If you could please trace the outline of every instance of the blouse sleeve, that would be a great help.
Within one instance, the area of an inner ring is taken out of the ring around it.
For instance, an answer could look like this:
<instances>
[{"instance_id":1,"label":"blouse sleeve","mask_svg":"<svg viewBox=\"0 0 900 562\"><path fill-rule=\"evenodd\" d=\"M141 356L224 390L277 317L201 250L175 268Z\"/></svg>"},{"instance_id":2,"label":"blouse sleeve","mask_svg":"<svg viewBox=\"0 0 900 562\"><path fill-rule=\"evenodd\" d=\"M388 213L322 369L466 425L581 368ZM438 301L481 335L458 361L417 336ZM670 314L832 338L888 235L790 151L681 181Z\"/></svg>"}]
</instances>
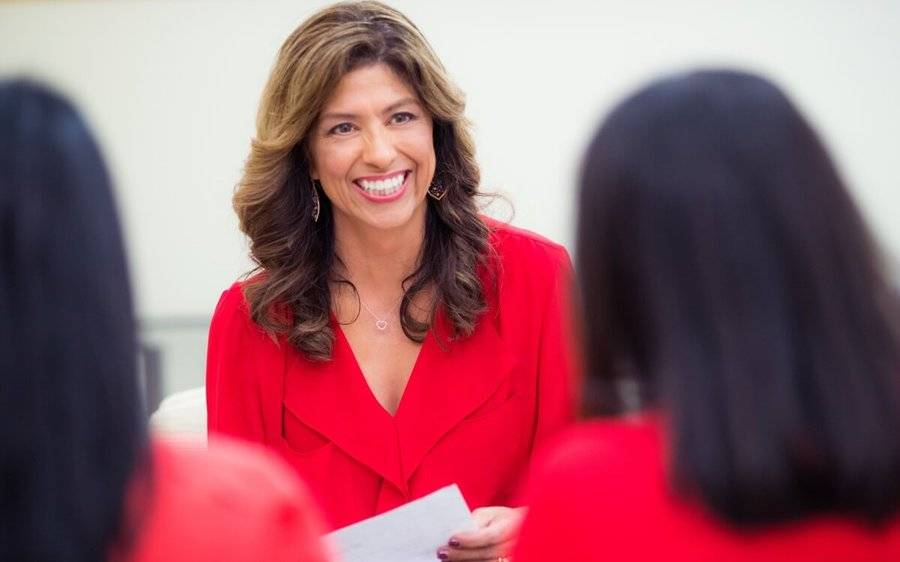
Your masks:
<instances>
[{"instance_id":1,"label":"blouse sleeve","mask_svg":"<svg viewBox=\"0 0 900 562\"><path fill-rule=\"evenodd\" d=\"M573 271L569 255L563 247L557 247L553 253L552 280L542 319L538 360L537 416L535 421L534 446L538 447L559 430L569 425L576 418L580 380L580 365L575 338L576 331L572 322Z\"/></svg>"},{"instance_id":2,"label":"blouse sleeve","mask_svg":"<svg viewBox=\"0 0 900 562\"><path fill-rule=\"evenodd\" d=\"M265 368L265 343L270 347L275 345L250 319L240 286L235 284L221 296L213 316L210 328L207 354L206 387L208 429L210 433L220 433L255 442L264 442L264 425L262 399L260 390L261 370Z\"/></svg>"}]
</instances>

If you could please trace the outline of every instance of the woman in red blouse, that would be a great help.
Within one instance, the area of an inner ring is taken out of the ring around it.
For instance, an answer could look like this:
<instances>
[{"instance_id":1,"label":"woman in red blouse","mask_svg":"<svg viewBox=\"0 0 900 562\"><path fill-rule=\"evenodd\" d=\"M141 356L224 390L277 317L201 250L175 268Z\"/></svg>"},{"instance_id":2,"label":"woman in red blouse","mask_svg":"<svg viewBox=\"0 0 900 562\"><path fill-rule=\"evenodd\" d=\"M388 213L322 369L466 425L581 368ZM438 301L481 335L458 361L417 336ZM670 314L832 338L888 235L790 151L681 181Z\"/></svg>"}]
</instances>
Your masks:
<instances>
[{"instance_id":1,"label":"woman in red blouse","mask_svg":"<svg viewBox=\"0 0 900 562\"><path fill-rule=\"evenodd\" d=\"M282 463L245 444L213 441L209 450L189 449L148 438L144 410L138 386L136 331L124 251L109 179L94 138L74 108L64 99L42 87L25 81L0 82L0 561L145 562L214 561L225 562L327 562L319 537L321 528L315 507L291 470Z\"/></svg>"},{"instance_id":2,"label":"woman in red blouse","mask_svg":"<svg viewBox=\"0 0 900 562\"><path fill-rule=\"evenodd\" d=\"M579 271L586 317L585 356L590 375L589 408L596 413L631 413L620 421L593 421L565 434L538 460L528 496L531 505L514 561L585 560L786 561L900 561L900 303L879 260L878 250L820 141L783 92L761 77L737 72L710 70L664 79L631 96L610 115L588 150L581 186L578 235Z\"/></svg>"},{"instance_id":3,"label":"woman in red blouse","mask_svg":"<svg viewBox=\"0 0 900 562\"><path fill-rule=\"evenodd\" d=\"M456 482L481 523L480 531L448 538L437 557L494 560L506 553L521 512L510 507L517 479L538 443L573 418L572 368L563 318L570 265L565 249L535 235L479 217L476 205L479 176L462 97L419 31L403 15L377 2L331 6L310 17L284 42L262 97L256 137L234 203L259 271L226 291L218 304L210 331L207 379L209 429L266 444L287 459L308 482L334 528L364 519Z\"/></svg>"}]
</instances>

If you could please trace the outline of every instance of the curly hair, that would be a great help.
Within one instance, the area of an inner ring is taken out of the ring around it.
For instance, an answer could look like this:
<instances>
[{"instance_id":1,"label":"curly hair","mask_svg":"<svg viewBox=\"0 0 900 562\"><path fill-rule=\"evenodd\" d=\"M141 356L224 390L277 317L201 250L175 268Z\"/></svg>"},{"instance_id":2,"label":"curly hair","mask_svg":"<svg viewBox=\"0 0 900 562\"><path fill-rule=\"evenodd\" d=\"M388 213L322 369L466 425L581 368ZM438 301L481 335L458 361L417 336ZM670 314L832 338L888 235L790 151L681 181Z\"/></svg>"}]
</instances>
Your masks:
<instances>
[{"instance_id":1,"label":"curly hair","mask_svg":"<svg viewBox=\"0 0 900 562\"><path fill-rule=\"evenodd\" d=\"M488 255L488 226L479 218L476 200L480 178L470 126L464 114L465 99L418 28L400 12L378 2L337 3L318 12L301 24L282 45L262 96L257 119L257 130L233 203L242 231L250 240L250 254L256 265L243 289L253 321L273 337L286 336L289 343L312 360L329 360L335 335L330 323L331 299L330 283L336 261L331 205L319 186L320 215L315 222L312 211L315 186L310 178L308 136L339 80L348 72L375 63L386 64L415 91L434 123L433 141L437 164L433 181L447 189L440 202L429 198L423 247L416 270L404 280L400 312L401 325L406 336L417 343L423 341L440 306L445 311L453 337L470 335L487 304L478 271ZM410 311L416 295L431 288L435 297L425 321L415 318Z\"/></svg>"}]
</instances>

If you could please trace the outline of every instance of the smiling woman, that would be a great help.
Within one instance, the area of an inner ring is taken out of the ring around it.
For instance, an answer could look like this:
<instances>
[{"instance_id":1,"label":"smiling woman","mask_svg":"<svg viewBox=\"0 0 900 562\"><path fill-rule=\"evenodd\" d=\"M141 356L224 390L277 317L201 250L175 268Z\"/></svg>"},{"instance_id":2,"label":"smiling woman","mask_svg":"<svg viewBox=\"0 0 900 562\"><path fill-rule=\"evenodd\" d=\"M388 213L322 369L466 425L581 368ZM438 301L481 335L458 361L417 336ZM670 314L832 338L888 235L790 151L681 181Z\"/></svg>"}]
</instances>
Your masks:
<instances>
[{"instance_id":1,"label":"smiling woman","mask_svg":"<svg viewBox=\"0 0 900 562\"><path fill-rule=\"evenodd\" d=\"M427 191L434 175L436 161L433 143L433 126L431 116L423 110L414 93L388 66L378 63L355 70L342 78L327 104L310 141L310 177L318 182L333 207L337 233L357 232L368 238L367 229L383 230L413 229L406 238L420 238L425 221Z\"/></svg>"},{"instance_id":2,"label":"smiling woman","mask_svg":"<svg viewBox=\"0 0 900 562\"><path fill-rule=\"evenodd\" d=\"M565 315L571 264L564 248L540 237L478 216L479 171L464 109L464 99L418 29L403 15L378 2L336 4L310 17L284 43L262 97L256 134L234 205L258 268L222 295L211 325L207 378L209 429L264 443L282 454L312 486L334 528L378 514L454 482L459 485L482 528L435 546L438 558L494 561L508 552L522 510L510 507L514 488L536 445L574 417L573 374Z\"/></svg>"}]
</instances>

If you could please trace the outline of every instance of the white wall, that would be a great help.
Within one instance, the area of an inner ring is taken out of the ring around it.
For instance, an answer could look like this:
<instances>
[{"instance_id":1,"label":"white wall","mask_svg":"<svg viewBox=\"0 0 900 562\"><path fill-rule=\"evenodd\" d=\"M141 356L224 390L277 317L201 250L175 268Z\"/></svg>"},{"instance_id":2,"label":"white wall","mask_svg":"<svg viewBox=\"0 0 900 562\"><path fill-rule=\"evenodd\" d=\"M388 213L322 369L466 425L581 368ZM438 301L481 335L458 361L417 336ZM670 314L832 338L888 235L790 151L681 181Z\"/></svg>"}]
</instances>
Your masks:
<instances>
[{"instance_id":1,"label":"white wall","mask_svg":"<svg viewBox=\"0 0 900 562\"><path fill-rule=\"evenodd\" d=\"M766 72L788 88L822 131L877 232L893 255L900 253L900 169L897 165L900 106L900 1L758 0L751 2L718 2L713 0L552 2L458 0L454 2L399 0L393 2L421 27L469 97L469 113L475 123L486 189L504 191L515 203L516 223L568 244L572 241L572 194L580 152L602 114L624 93L656 74L698 65L735 65ZM289 1L111 1L11 2L0 4L0 75L23 72L39 75L74 96L95 127L106 150L116 180L128 238L140 312L145 318L210 314L221 290L250 265L229 202L249 145L259 93L280 42L306 16L325 3Z\"/></svg>"}]
</instances>

